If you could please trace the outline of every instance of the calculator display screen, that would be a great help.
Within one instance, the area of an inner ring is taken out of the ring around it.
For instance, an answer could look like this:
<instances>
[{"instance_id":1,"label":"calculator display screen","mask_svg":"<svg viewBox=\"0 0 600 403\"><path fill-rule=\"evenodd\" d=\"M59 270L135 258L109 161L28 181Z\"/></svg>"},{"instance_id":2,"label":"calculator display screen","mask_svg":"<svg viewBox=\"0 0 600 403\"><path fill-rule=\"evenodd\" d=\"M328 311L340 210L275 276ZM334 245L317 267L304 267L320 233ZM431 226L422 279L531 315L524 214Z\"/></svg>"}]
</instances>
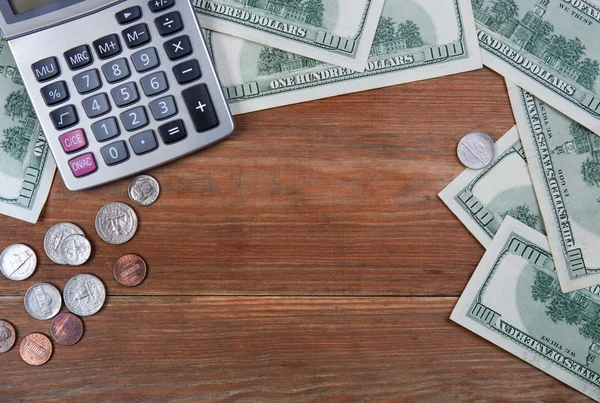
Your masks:
<instances>
[{"instance_id":1,"label":"calculator display screen","mask_svg":"<svg viewBox=\"0 0 600 403\"><path fill-rule=\"evenodd\" d=\"M15 14L20 14L38 7L51 3L56 0L8 0Z\"/></svg>"}]
</instances>

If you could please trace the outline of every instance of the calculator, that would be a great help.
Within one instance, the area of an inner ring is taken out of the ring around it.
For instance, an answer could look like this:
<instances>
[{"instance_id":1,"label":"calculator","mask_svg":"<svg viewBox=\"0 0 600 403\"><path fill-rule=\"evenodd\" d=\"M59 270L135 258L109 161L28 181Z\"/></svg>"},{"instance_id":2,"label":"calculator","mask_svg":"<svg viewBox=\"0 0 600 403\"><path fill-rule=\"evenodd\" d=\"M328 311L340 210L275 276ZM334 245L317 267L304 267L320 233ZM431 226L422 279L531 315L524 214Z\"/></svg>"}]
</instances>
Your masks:
<instances>
[{"instance_id":1,"label":"calculator","mask_svg":"<svg viewBox=\"0 0 600 403\"><path fill-rule=\"evenodd\" d=\"M37 115L67 188L74 191L95 187L163 164L213 144L229 136L234 131L234 122L189 0L0 0L0 30L10 46Z\"/></svg>"}]
</instances>

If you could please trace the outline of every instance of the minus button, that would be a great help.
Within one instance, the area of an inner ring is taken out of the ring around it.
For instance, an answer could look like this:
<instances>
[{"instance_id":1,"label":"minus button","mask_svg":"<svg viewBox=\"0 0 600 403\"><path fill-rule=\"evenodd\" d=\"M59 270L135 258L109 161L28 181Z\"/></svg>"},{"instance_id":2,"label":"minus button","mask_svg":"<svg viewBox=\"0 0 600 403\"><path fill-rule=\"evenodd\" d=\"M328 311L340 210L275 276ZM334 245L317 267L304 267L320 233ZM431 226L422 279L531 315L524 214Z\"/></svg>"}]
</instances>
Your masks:
<instances>
[{"instance_id":1,"label":"minus button","mask_svg":"<svg viewBox=\"0 0 600 403\"><path fill-rule=\"evenodd\" d=\"M202 74L200 68L198 61L195 59L191 59L184 62L173 67L173 71L176 78L179 84L185 84L191 82L200 78Z\"/></svg>"}]
</instances>

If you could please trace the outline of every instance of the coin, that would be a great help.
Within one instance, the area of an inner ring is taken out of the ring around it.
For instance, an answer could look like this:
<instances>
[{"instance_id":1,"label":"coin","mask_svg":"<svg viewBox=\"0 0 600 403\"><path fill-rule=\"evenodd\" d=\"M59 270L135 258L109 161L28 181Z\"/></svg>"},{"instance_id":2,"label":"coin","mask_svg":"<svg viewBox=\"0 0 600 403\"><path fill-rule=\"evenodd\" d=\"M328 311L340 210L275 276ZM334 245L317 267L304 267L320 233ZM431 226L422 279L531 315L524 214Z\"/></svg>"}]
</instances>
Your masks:
<instances>
[{"instance_id":1,"label":"coin","mask_svg":"<svg viewBox=\"0 0 600 403\"><path fill-rule=\"evenodd\" d=\"M90 274L79 274L70 279L65 286L63 293L66 306L71 312L79 316L89 316L98 312L102 307L105 301L106 295L105 288L100 279Z\"/></svg>"},{"instance_id":2,"label":"coin","mask_svg":"<svg viewBox=\"0 0 600 403\"><path fill-rule=\"evenodd\" d=\"M476 169L482 169L490 165L494 159L495 155L495 149L493 140L486 134L481 132L474 132L466 135L460 140L457 148L458 158L463 164L469 168Z\"/></svg>"},{"instance_id":3,"label":"coin","mask_svg":"<svg viewBox=\"0 0 600 403\"><path fill-rule=\"evenodd\" d=\"M5 249L0 256L0 270L7 279L18 281L24 280L30 277L33 273L37 265L37 258L35 252L28 246L21 244L14 244Z\"/></svg>"},{"instance_id":4,"label":"coin","mask_svg":"<svg viewBox=\"0 0 600 403\"><path fill-rule=\"evenodd\" d=\"M68 346L76 344L81 338L83 334L83 323L81 319L72 313L61 313L52 320L50 327L50 333L55 342L59 344Z\"/></svg>"},{"instance_id":5,"label":"coin","mask_svg":"<svg viewBox=\"0 0 600 403\"><path fill-rule=\"evenodd\" d=\"M4 353L10 350L13 346L15 342L16 338L16 333L14 327L8 322L4 320L0 320L0 353Z\"/></svg>"},{"instance_id":6,"label":"coin","mask_svg":"<svg viewBox=\"0 0 600 403\"><path fill-rule=\"evenodd\" d=\"M147 266L144 260L140 256L133 254L126 254L117 259L113 266L113 274L115 279L122 285L130 287L137 286L146 278Z\"/></svg>"},{"instance_id":7,"label":"coin","mask_svg":"<svg viewBox=\"0 0 600 403\"><path fill-rule=\"evenodd\" d=\"M27 364L38 366L45 364L51 357L53 349L52 344L49 338L43 334L39 333L31 333L22 340L19 350L21 357Z\"/></svg>"},{"instance_id":8,"label":"coin","mask_svg":"<svg viewBox=\"0 0 600 403\"><path fill-rule=\"evenodd\" d=\"M60 245L60 253L65 262L70 265L75 266L81 265L87 261L91 254L91 246L89 241L82 235L74 234L63 239Z\"/></svg>"},{"instance_id":9,"label":"coin","mask_svg":"<svg viewBox=\"0 0 600 403\"><path fill-rule=\"evenodd\" d=\"M39 320L47 320L52 318L57 315L60 310L62 303L61 295L57 288L50 284L46 283L38 283L29 288L25 294L24 301L25 307L28 313L33 317Z\"/></svg>"},{"instance_id":10,"label":"coin","mask_svg":"<svg viewBox=\"0 0 600 403\"><path fill-rule=\"evenodd\" d=\"M66 264L60 252L60 245L65 237L76 234L84 235L83 231L79 227L71 223L65 222L56 224L48 230L44 239L44 248L47 255L52 261L58 264Z\"/></svg>"},{"instance_id":11,"label":"coin","mask_svg":"<svg viewBox=\"0 0 600 403\"><path fill-rule=\"evenodd\" d=\"M148 175L140 175L133 178L129 185L128 190L129 196L133 202L141 206L148 206L154 203L158 199L160 192L160 187L156 179Z\"/></svg>"},{"instance_id":12,"label":"coin","mask_svg":"<svg viewBox=\"0 0 600 403\"><path fill-rule=\"evenodd\" d=\"M126 204L118 202L114 202L106 205L99 211L96 217L96 230L101 238L108 243L113 244L122 244L132 239L136 232L138 224L137 216L134 210Z\"/></svg>"}]
</instances>

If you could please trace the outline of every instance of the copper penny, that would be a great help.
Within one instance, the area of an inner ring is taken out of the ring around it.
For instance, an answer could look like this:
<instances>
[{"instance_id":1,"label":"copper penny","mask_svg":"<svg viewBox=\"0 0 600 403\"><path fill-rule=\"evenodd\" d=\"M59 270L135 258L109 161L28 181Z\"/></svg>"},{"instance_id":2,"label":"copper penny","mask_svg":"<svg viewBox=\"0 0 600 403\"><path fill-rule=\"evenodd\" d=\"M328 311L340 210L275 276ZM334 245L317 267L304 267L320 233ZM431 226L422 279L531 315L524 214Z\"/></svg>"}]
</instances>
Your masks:
<instances>
[{"instance_id":1,"label":"copper penny","mask_svg":"<svg viewBox=\"0 0 600 403\"><path fill-rule=\"evenodd\" d=\"M145 261L140 256L133 254L126 254L117 259L113 266L113 270L114 278L122 285L130 287L139 285L146 277L147 267Z\"/></svg>"},{"instance_id":2,"label":"copper penny","mask_svg":"<svg viewBox=\"0 0 600 403\"><path fill-rule=\"evenodd\" d=\"M83 322L79 317L71 313L61 313L52 320L50 327L50 333L55 342L61 345L69 346L77 343L81 338L83 334Z\"/></svg>"},{"instance_id":3,"label":"copper penny","mask_svg":"<svg viewBox=\"0 0 600 403\"><path fill-rule=\"evenodd\" d=\"M14 327L8 322L0 319L0 353L4 353L10 350L13 346L15 342L16 338L16 333Z\"/></svg>"},{"instance_id":4,"label":"copper penny","mask_svg":"<svg viewBox=\"0 0 600 403\"><path fill-rule=\"evenodd\" d=\"M51 340L43 334L39 333L31 333L22 340L19 351L22 359L27 363L31 365L38 366L45 364L51 357L53 349Z\"/></svg>"}]
</instances>

